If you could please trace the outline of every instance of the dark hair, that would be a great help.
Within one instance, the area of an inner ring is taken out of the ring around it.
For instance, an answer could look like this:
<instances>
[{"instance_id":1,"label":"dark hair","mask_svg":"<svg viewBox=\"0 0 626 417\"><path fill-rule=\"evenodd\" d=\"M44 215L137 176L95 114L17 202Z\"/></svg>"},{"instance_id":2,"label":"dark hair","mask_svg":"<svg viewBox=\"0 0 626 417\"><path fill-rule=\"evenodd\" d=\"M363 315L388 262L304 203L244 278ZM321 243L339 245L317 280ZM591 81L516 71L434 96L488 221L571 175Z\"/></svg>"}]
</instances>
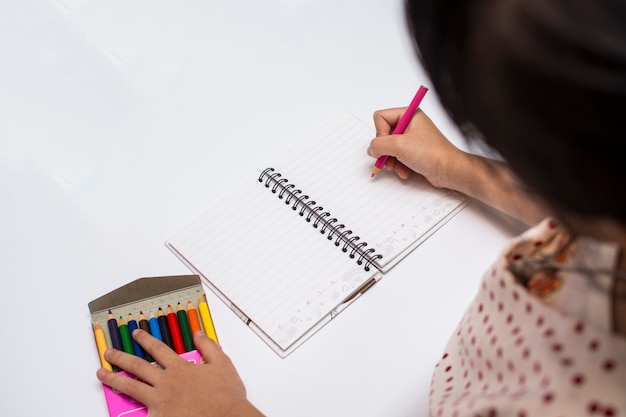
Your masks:
<instances>
[{"instance_id":1,"label":"dark hair","mask_svg":"<svg viewBox=\"0 0 626 417\"><path fill-rule=\"evenodd\" d=\"M522 181L555 208L590 217L609 216L626 221L626 194L624 190L626 164L620 144L626 143L626 0L406 0L406 16L417 54L443 105L469 141L482 140L504 158Z\"/></svg>"}]
</instances>

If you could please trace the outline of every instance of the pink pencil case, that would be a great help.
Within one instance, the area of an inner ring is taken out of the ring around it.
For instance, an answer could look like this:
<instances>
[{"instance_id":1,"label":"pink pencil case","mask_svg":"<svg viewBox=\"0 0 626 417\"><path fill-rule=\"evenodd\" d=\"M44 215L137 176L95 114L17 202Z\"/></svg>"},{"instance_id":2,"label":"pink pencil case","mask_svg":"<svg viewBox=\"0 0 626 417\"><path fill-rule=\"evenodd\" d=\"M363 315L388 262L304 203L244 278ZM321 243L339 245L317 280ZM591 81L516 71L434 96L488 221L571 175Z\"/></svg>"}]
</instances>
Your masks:
<instances>
[{"instance_id":1,"label":"pink pencil case","mask_svg":"<svg viewBox=\"0 0 626 417\"><path fill-rule=\"evenodd\" d=\"M103 384L104 393L110 417L143 417L147 416L148 410L143 404L126 395L114 390L108 386ZM202 363L202 359L201 354L196 350L194 350L178 355L193 363L198 364ZM123 375L132 378L136 377L124 371L120 371L117 375Z\"/></svg>"}]
</instances>

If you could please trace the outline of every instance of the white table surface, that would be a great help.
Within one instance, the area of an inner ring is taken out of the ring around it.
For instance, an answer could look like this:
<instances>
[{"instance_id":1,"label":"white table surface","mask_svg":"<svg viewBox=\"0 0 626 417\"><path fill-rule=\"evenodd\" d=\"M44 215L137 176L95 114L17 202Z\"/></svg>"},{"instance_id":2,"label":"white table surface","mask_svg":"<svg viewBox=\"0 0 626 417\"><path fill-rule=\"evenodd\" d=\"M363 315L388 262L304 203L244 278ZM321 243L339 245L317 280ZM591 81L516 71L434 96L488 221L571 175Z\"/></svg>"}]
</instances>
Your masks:
<instances>
[{"instance_id":1,"label":"white table surface","mask_svg":"<svg viewBox=\"0 0 626 417\"><path fill-rule=\"evenodd\" d=\"M375 109L407 105L419 84L429 84L413 54L405 28L401 0L175 0L24 0L4 1L0 21L0 309L4 317L0 322L0 416L108 416L102 389L94 374L99 364L91 330L87 302L139 277L190 273L163 245L166 239L227 193L229 187L258 172L259 162L268 160L346 109L369 123ZM472 203L387 275L384 279L287 358L282 360L211 293L207 293L220 340L246 383L250 399L269 416L425 416L431 372L485 270L515 230L510 224ZM431 91L421 106L456 144L464 145L441 108L435 93Z\"/></svg>"}]
</instances>

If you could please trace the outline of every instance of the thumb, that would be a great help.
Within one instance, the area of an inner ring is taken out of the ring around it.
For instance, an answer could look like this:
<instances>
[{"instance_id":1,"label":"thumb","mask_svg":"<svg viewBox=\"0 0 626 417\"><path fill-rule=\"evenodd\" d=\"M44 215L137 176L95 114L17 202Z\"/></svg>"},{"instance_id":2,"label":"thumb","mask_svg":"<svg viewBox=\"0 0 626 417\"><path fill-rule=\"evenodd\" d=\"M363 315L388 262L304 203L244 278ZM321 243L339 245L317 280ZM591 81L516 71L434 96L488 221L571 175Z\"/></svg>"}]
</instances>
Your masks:
<instances>
[{"instance_id":1,"label":"thumb","mask_svg":"<svg viewBox=\"0 0 626 417\"><path fill-rule=\"evenodd\" d=\"M194 344L197 349L201 354L205 362L209 363L215 360L216 356L222 353L221 346L218 345L202 331L199 330L194 333L193 338Z\"/></svg>"}]
</instances>

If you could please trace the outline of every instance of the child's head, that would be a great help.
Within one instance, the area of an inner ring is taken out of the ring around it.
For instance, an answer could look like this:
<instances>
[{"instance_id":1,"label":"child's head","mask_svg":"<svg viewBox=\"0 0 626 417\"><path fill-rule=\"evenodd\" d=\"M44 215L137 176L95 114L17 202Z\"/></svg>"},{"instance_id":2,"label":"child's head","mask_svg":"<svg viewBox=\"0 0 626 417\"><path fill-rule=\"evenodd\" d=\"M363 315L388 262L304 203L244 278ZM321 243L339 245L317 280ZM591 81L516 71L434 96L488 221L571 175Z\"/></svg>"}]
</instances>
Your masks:
<instances>
[{"instance_id":1,"label":"child's head","mask_svg":"<svg viewBox=\"0 0 626 417\"><path fill-rule=\"evenodd\" d=\"M553 208L586 217L612 217L626 223L626 196L622 188L626 180L626 164L620 144L626 142L626 2L622 0L406 0L408 25L414 37L417 52L445 108L470 139L481 138L504 157L524 183L540 194Z\"/></svg>"}]
</instances>

